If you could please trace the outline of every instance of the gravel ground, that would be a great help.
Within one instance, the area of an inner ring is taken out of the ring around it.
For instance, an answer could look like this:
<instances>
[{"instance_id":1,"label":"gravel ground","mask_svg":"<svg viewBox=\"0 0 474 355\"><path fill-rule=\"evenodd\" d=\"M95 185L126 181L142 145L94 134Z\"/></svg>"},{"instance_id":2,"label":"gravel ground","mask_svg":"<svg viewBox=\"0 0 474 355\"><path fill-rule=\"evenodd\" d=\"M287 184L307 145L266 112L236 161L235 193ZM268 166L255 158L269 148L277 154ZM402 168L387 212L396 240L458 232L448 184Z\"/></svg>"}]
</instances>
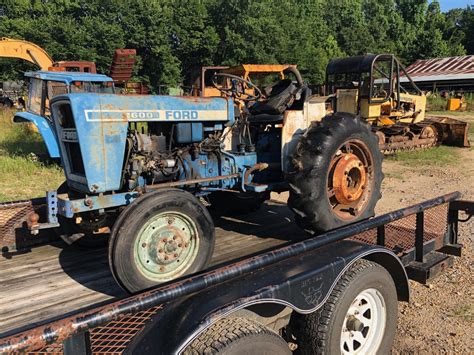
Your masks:
<instances>
[{"instance_id":1,"label":"gravel ground","mask_svg":"<svg viewBox=\"0 0 474 355\"><path fill-rule=\"evenodd\" d=\"M453 267L426 286L410 281L411 289L411 303L399 303L399 314L398 327L393 349L393 354L474 354L474 218L460 225L460 243L464 245L463 256L456 259ZM377 215L407 206L454 191L461 191L463 199L474 200L474 149L459 149L461 161L443 166L430 166L410 167L401 162L388 159L384 161L383 170L386 175L382 187L382 198L377 207ZM279 195L275 194L272 198L285 202L288 195L283 193Z\"/></svg>"},{"instance_id":2,"label":"gravel ground","mask_svg":"<svg viewBox=\"0 0 474 355\"><path fill-rule=\"evenodd\" d=\"M474 219L460 225L460 243L464 244L463 256L455 260L454 267L427 285L422 285L411 281L411 303L399 303L399 318L397 334L393 347L394 353L413 354L451 353L462 354L474 353L474 247ZM378 213L405 206L452 191L461 191L463 199L474 200L474 151L469 149L461 149L461 163L442 167L421 167L417 169L408 169L399 162L389 161L384 162L384 170L388 177L384 180L382 192L383 197L378 207Z\"/></svg>"}]
</instances>

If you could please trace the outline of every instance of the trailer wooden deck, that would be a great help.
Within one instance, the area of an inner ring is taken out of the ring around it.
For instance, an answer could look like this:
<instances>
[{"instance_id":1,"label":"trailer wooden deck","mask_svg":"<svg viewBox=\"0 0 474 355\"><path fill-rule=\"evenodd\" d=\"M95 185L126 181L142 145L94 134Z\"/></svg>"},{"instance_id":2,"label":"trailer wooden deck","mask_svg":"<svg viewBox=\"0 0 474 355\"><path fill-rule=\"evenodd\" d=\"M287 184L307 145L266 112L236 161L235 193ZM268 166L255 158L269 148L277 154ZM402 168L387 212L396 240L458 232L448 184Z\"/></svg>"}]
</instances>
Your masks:
<instances>
[{"instance_id":1,"label":"trailer wooden deck","mask_svg":"<svg viewBox=\"0 0 474 355\"><path fill-rule=\"evenodd\" d=\"M52 243L19 253L4 252L0 258L0 337L10 334L12 330L37 325L47 320L51 320L80 309L84 310L116 298L127 296L116 284L109 270L106 248L90 250L67 245L61 241ZM216 231L216 246L211 265L218 264L258 252L271 247L285 243L291 238L303 237L303 232L293 223L293 215L286 205L275 202L268 202L258 212L233 218L227 217L215 217Z\"/></svg>"}]
</instances>

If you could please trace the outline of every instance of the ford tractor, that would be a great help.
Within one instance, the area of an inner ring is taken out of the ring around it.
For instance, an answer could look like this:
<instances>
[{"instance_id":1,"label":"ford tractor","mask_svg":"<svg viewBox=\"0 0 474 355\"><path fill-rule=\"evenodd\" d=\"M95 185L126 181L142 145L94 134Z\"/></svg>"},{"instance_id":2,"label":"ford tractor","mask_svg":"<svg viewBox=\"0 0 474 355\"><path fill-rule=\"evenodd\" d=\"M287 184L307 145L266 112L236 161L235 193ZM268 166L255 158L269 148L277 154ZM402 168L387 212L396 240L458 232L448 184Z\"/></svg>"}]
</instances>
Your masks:
<instances>
[{"instance_id":1,"label":"ford tractor","mask_svg":"<svg viewBox=\"0 0 474 355\"><path fill-rule=\"evenodd\" d=\"M32 234L46 228L54 228L65 241L87 244L108 241L109 264L115 279L127 291L134 292L201 270L208 265L214 249L214 225L207 205L218 211L229 213L254 211L269 197L271 192L290 191L288 206L294 211L296 223L313 235L373 216L375 206L380 197L382 155L378 148L378 141L369 124L352 114L340 113L325 115L325 103L313 96L295 66L289 66L278 81L265 89L265 94L249 80L229 73L215 73L212 84L222 93L221 97L138 96L71 92L54 97L50 102L52 133L57 139L66 181L58 190L47 192L47 212L44 217L33 213L27 222Z\"/></svg>"}]
</instances>

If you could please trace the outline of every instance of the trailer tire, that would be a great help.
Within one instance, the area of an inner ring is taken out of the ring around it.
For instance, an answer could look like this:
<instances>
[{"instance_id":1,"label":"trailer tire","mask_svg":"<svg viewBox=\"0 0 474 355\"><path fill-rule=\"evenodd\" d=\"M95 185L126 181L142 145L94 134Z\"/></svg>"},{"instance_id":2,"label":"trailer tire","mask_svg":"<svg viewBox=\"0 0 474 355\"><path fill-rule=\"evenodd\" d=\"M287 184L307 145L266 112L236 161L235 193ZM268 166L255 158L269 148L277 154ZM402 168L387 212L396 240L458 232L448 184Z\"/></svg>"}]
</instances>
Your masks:
<instances>
[{"instance_id":1,"label":"trailer tire","mask_svg":"<svg viewBox=\"0 0 474 355\"><path fill-rule=\"evenodd\" d=\"M383 156L378 147L378 140L368 123L350 113L334 113L323 118L321 122L314 122L299 140L293 158L294 171L288 175L290 185L290 193L288 204L295 214L296 223L305 230L320 233L354 222L372 217L377 202L381 197L381 183L383 179L382 166Z\"/></svg>"},{"instance_id":2,"label":"trailer tire","mask_svg":"<svg viewBox=\"0 0 474 355\"><path fill-rule=\"evenodd\" d=\"M270 193L268 192L259 193L251 192L227 192L220 191L209 194L209 201L211 204L210 209L213 213L220 214L243 214L253 212L259 209L265 201L270 199Z\"/></svg>"},{"instance_id":3,"label":"trailer tire","mask_svg":"<svg viewBox=\"0 0 474 355\"><path fill-rule=\"evenodd\" d=\"M259 323L245 318L224 318L213 325L192 342L189 347L185 349L184 355L205 354L224 354L228 355L239 354L257 354L278 355L291 354L289 347L285 340L276 333Z\"/></svg>"},{"instance_id":4,"label":"trailer tire","mask_svg":"<svg viewBox=\"0 0 474 355\"><path fill-rule=\"evenodd\" d=\"M208 264L213 254L215 238L214 225L207 209L191 193L178 189L164 189L148 193L137 199L124 210L119 216L113 227L109 242L109 263L113 276L122 288L131 293L145 289L164 282L170 281L181 276L203 270Z\"/></svg>"},{"instance_id":5,"label":"trailer tire","mask_svg":"<svg viewBox=\"0 0 474 355\"><path fill-rule=\"evenodd\" d=\"M297 340L298 354L329 354L352 353L356 352L362 354L389 354L396 331L398 299L394 282L387 270L378 264L363 259L357 261L348 269L337 283L324 305L317 311L308 315L295 314L291 322L291 329ZM348 326L357 327L361 330L346 331ZM348 334L353 334L353 340ZM361 340L360 344L356 340Z\"/></svg>"}]
</instances>

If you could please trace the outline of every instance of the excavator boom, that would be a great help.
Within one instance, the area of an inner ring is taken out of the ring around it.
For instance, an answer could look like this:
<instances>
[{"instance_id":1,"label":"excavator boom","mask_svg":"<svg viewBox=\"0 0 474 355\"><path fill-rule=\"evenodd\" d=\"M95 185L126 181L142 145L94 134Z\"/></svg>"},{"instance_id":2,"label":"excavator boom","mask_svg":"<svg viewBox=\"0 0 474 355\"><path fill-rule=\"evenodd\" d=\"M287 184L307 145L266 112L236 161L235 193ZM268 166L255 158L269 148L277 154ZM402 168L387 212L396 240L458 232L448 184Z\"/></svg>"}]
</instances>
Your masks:
<instances>
[{"instance_id":1,"label":"excavator boom","mask_svg":"<svg viewBox=\"0 0 474 355\"><path fill-rule=\"evenodd\" d=\"M41 70L48 70L53 64L53 60L45 50L38 46L30 42L20 40L5 38L0 38L0 57L15 58L23 59L39 66Z\"/></svg>"}]
</instances>

